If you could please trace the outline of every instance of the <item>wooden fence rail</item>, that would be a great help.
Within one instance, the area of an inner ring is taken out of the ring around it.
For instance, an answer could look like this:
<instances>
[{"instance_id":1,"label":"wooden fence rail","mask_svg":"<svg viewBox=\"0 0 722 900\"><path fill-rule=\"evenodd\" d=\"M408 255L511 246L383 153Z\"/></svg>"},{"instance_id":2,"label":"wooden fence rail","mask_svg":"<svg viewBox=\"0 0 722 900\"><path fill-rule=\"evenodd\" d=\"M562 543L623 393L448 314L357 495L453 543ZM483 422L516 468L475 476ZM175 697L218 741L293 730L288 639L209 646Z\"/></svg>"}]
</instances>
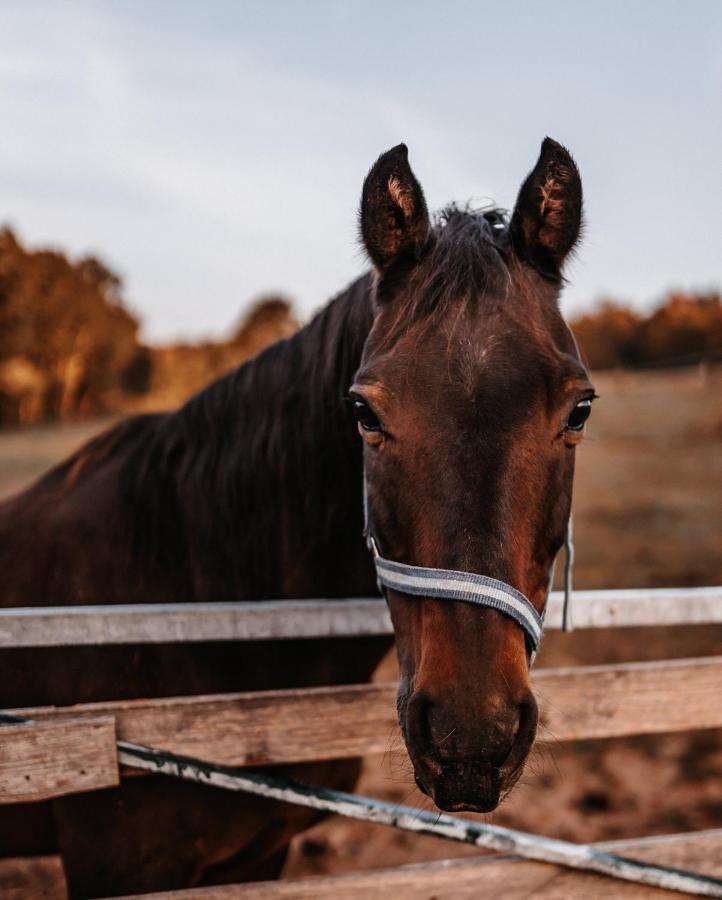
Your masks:
<instances>
[{"instance_id":1,"label":"wooden fence rail","mask_svg":"<svg viewBox=\"0 0 722 900\"><path fill-rule=\"evenodd\" d=\"M108 736L100 729L96 735L78 732L78 722L114 720L117 739L227 765L251 766L353 757L401 747L395 710L395 683L377 684L204 696L93 703L60 708L48 707L11 711L39 723L57 723L55 741L63 740L63 781L53 767L52 758L59 758L50 743L46 754L40 753L31 726L27 730L28 752L17 742L10 753L0 754L0 802L14 802L13 785L27 797L32 785L39 798L88 789L84 777L68 778L77 757L87 758L88 748L98 744L97 759L107 760ZM557 741L598 738L722 727L722 656L699 659L539 670L533 677L533 686L540 703L540 741ZM117 780L117 772L105 767L108 786Z\"/></svg>"},{"instance_id":2,"label":"wooden fence rail","mask_svg":"<svg viewBox=\"0 0 722 900\"><path fill-rule=\"evenodd\" d=\"M391 624L385 602L378 598L337 600L302 600L226 603L192 603L57 607L25 607L0 610L0 648L50 646L309 638L391 634ZM572 619L575 628L591 628L722 623L722 586L717 587L576 591L573 596ZM562 595L555 591L550 598L545 628L561 628Z\"/></svg>"},{"instance_id":3,"label":"wooden fence rail","mask_svg":"<svg viewBox=\"0 0 722 900\"><path fill-rule=\"evenodd\" d=\"M504 855L493 854L463 859L450 859L347 874L166 891L133 896L134 900L254 900L366 900L370 897L393 897L397 900L424 900L448 898L467 900L500 896L507 900L557 900L561 898L584 897L600 900L672 900L668 891L531 861L523 861ZM722 876L722 828L683 834L662 835L593 844L596 848L654 863L659 863L696 871L711 876ZM64 877L60 856L0 860L0 887L11 897L50 897L65 900Z\"/></svg>"},{"instance_id":4,"label":"wooden fence rail","mask_svg":"<svg viewBox=\"0 0 722 900\"><path fill-rule=\"evenodd\" d=\"M122 740L226 765L257 766L352 757L402 748L395 713L396 685L388 683L218 695L119 701L9 711L33 723L2 726L0 745L0 803L33 801L116 785L121 775L115 741ZM363 599L0 609L0 648L294 638L345 637L392 633L387 610L382 599ZM722 727L722 657L537 670L532 683L540 705L539 741L562 741ZM536 863L464 861L297 883L228 886L209 896L261 898L302 897L360 896L389 890L405 897L426 897L432 888L441 894L453 884L454 896L477 896L481 878L485 890L502 883L506 894L516 885L521 893L550 888L568 892L597 891L596 896L657 896L656 890L603 882L595 876L551 870ZM722 587L575 592L572 619L576 628L722 623ZM719 832L676 838L663 850L696 855L704 862L718 855ZM561 596L551 595L546 627L561 627ZM193 897L193 892L170 893L158 897Z\"/></svg>"},{"instance_id":5,"label":"wooden fence rail","mask_svg":"<svg viewBox=\"0 0 722 900\"><path fill-rule=\"evenodd\" d=\"M477 900L481 897L502 897L506 900L559 900L563 898L587 897L596 900L669 900L680 895L642 885L629 883L532 861L521 861L508 857L493 856L480 858L447 860L351 874L233 885L156 893L146 896L147 900L296 900L366 900L370 897L393 897L405 900L425 900L447 898L458 900ZM692 869L714 876L722 876L722 829L687 834L669 835L595 844L599 848L643 860Z\"/></svg>"}]
</instances>

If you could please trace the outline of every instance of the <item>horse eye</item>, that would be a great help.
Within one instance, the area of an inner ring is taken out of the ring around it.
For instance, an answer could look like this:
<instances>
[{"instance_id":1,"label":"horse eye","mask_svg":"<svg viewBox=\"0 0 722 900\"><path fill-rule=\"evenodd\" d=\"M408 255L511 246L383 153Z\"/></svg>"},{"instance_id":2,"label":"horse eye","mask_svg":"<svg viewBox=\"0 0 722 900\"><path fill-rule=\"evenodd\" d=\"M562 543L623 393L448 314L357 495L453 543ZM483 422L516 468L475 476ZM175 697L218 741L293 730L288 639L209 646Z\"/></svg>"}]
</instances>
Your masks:
<instances>
[{"instance_id":1,"label":"horse eye","mask_svg":"<svg viewBox=\"0 0 722 900\"><path fill-rule=\"evenodd\" d=\"M378 418L372 410L364 401L357 397L353 397L353 407L358 422L362 429L369 432L377 432L381 431L381 424Z\"/></svg>"},{"instance_id":2,"label":"horse eye","mask_svg":"<svg viewBox=\"0 0 722 900\"><path fill-rule=\"evenodd\" d=\"M592 403L591 399L586 399L579 402L572 411L567 421L566 429L572 431L581 431L590 415Z\"/></svg>"}]
</instances>

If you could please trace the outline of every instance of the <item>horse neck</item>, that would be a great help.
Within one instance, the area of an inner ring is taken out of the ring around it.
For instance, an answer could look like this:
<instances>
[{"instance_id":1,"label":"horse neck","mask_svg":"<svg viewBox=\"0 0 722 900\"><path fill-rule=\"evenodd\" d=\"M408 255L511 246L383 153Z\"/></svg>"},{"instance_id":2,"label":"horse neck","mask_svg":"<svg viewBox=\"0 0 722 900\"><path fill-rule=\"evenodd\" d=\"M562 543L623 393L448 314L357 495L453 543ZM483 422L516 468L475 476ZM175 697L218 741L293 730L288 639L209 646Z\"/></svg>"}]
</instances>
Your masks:
<instances>
[{"instance_id":1,"label":"horse neck","mask_svg":"<svg viewBox=\"0 0 722 900\"><path fill-rule=\"evenodd\" d=\"M193 399L175 416L193 450L183 453L177 475L181 514L193 535L193 549L188 559L197 599L217 598L219 589L235 598L262 597L346 596L374 592L373 569L362 539L362 453L351 410L343 399L358 366L372 319L370 276L365 276L326 306L307 326L287 340L279 342Z\"/></svg>"}]
</instances>

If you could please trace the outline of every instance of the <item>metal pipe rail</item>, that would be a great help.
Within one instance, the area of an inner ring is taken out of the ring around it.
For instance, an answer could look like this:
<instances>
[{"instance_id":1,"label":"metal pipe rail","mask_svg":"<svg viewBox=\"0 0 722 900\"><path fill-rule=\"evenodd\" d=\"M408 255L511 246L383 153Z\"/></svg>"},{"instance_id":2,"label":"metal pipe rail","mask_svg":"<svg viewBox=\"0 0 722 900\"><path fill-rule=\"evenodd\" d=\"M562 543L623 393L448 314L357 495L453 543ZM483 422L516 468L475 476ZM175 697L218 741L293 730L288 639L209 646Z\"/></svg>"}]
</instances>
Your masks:
<instances>
[{"instance_id":1,"label":"metal pipe rail","mask_svg":"<svg viewBox=\"0 0 722 900\"><path fill-rule=\"evenodd\" d=\"M693 895L722 898L722 879L624 857L587 845L581 845L494 825L479 823L448 815L390 803L372 798L331 789L306 785L268 774L219 766L200 760L178 756L119 741L118 746L119 761L126 765L234 791L238 791L393 827L512 854L524 858L597 873L623 880Z\"/></svg>"},{"instance_id":2,"label":"metal pipe rail","mask_svg":"<svg viewBox=\"0 0 722 900\"><path fill-rule=\"evenodd\" d=\"M25 647L128 644L244 640L353 637L392 634L391 622L385 602L379 598L352 598L347 599L115 605L95 606L27 607L0 609L0 649ZM715 587L574 591L572 620L576 629L618 627L685 625L722 623L722 586ZM562 621L562 596L560 592L552 592L544 628L559 629Z\"/></svg>"}]
</instances>

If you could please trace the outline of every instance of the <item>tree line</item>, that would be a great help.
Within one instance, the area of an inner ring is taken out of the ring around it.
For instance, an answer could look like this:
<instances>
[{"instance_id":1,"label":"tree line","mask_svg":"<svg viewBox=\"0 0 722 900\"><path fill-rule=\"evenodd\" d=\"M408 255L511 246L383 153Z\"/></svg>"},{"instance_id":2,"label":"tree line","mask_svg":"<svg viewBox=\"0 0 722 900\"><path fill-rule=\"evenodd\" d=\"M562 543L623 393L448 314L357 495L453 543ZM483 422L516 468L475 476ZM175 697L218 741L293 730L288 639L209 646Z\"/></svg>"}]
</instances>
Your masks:
<instances>
[{"instance_id":1,"label":"tree line","mask_svg":"<svg viewBox=\"0 0 722 900\"><path fill-rule=\"evenodd\" d=\"M25 248L10 228L0 229L0 424L59 419L122 411L173 407L212 379L238 365L270 343L293 332L298 326L289 302L284 297L266 296L257 301L225 340L157 347L146 346L139 337L140 321L124 302L121 278L96 257L88 256L73 261L57 250L33 250ZM722 357L722 303L719 293L692 293L672 292L651 313L640 313L623 304L607 301L571 322L585 358L592 369L681 365Z\"/></svg>"},{"instance_id":2,"label":"tree line","mask_svg":"<svg viewBox=\"0 0 722 900\"><path fill-rule=\"evenodd\" d=\"M27 250L10 228L0 229L0 425L58 419L175 406L212 379L240 364L267 344L293 332L298 326L287 300L276 296L260 298L226 340L160 347L147 346L139 339L140 321L123 300L121 278L92 255L73 261L57 250Z\"/></svg>"},{"instance_id":3,"label":"tree line","mask_svg":"<svg viewBox=\"0 0 722 900\"><path fill-rule=\"evenodd\" d=\"M675 291L670 293L650 313L640 313L623 304L611 301L603 302L590 312L574 319L571 324L587 363L592 369L627 368L649 368L691 364L722 358L722 301L719 292L699 293L687 293Z\"/></svg>"}]
</instances>

